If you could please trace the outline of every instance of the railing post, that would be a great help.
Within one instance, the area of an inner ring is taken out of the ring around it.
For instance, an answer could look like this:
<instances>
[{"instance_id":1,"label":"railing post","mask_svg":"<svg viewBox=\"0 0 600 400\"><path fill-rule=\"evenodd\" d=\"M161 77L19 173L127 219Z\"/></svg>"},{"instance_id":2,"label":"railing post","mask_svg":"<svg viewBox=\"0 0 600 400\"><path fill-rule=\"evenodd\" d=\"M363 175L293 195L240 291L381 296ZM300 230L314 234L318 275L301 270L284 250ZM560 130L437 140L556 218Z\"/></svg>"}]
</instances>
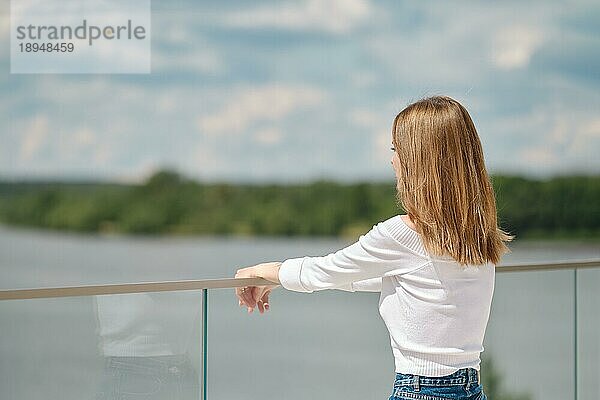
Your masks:
<instances>
[{"instance_id":1,"label":"railing post","mask_svg":"<svg viewBox=\"0 0 600 400\"><path fill-rule=\"evenodd\" d=\"M578 400L578 307L577 300L578 302L577 281L577 266L574 269L574 400Z\"/></svg>"},{"instance_id":2,"label":"railing post","mask_svg":"<svg viewBox=\"0 0 600 400\"><path fill-rule=\"evenodd\" d=\"M203 289L202 298L202 348L201 352L202 356L202 364L201 362L202 370L200 392L201 400L207 400L207 313L208 289Z\"/></svg>"}]
</instances>

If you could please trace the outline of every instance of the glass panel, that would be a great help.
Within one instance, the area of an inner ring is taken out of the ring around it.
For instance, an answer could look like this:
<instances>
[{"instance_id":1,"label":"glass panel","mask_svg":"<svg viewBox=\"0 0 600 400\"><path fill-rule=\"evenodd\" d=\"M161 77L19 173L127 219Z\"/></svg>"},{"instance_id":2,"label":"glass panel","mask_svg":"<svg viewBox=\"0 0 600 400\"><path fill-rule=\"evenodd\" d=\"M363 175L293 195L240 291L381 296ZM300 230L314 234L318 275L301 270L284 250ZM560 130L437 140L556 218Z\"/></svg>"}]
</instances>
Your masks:
<instances>
[{"instance_id":1,"label":"glass panel","mask_svg":"<svg viewBox=\"0 0 600 400\"><path fill-rule=\"evenodd\" d=\"M2 331L0 338L0 399L57 399L66 400L97 399L101 400L138 398L149 399L199 399L199 374L201 363L201 326L200 313L202 301L201 291L187 291L52 299L0 301L0 324Z\"/></svg>"},{"instance_id":2,"label":"glass panel","mask_svg":"<svg viewBox=\"0 0 600 400\"><path fill-rule=\"evenodd\" d=\"M497 274L494 298L492 305L492 312L484 343L482 378L486 393L490 399L503 398L502 394L522 394L524 399L544 399L549 398L572 399L574 392L574 312L573 270L562 271L518 272Z\"/></svg>"},{"instance_id":3,"label":"glass panel","mask_svg":"<svg viewBox=\"0 0 600 400\"><path fill-rule=\"evenodd\" d=\"M239 307L233 289L210 290L208 369L208 398L214 400L243 398L256 399L278 399L295 400L341 398L348 399L386 399L391 395L394 377L394 365L386 328L378 313L379 293L352 293L340 291L326 291L309 294L293 293L277 287L270 297L271 310L262 315L255 310L251 315Z\"/></svg>"},{"instance_id":4,"label":"glass panel","mask_svg":"<svg viewBox=\"0 0 600 400\"><path fill-rule=\"evenodd\" d=\"M600 399L600 311L600 269L594 269L590 270L578 270L578 297L577 301L578 307L578 384L579 399Z\"/></svg>"}]
</instances>

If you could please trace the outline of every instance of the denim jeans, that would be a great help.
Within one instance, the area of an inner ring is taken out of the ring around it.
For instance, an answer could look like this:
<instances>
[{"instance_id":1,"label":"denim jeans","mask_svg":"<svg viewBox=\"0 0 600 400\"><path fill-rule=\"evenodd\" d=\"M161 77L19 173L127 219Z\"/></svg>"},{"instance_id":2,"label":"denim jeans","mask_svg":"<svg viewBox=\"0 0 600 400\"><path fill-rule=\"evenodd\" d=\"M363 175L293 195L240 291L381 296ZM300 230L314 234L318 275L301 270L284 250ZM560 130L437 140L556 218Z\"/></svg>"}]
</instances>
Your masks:
<instances>
[{"instance_id":1,"label":"denim jeans","mask_svg":"<svg viewBox=\"0 0 600 400\"><path fill-rule=\"evenodd\" d=\"M478 380L477 370L473 368L463 368L450 375L435 377L422 376L409 374L396 373L393 392L388 400L487 400L481 384Z\"/></svg>"},{"instance_id":2,"label":"denim jeans","mask_svg":"<svg viewBox=\"0 0 600 400\"><path fill-rule=\"evenodd\" d=\"M175 356L137 357L106 357L105 362L105 368L101 386L97 393L96 400L195 400L199 398L198 375L187 357L183 355Z\"/></svg>"}]
</instances>

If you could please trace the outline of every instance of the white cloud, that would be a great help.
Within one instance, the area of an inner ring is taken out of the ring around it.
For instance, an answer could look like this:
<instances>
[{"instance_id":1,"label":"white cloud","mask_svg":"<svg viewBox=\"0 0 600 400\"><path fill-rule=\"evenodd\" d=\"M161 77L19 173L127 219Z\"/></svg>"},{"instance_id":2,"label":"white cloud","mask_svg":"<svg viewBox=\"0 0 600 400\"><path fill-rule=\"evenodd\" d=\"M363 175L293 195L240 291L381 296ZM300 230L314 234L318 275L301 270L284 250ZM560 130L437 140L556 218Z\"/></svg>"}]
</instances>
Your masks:
<instances>
[{"instance_id":1,"label":"white cloud","mask_svg":"<svg viewBox=\"0 0 600 400\"><path fill-rule=\"evenodd\" d=\"M351 78L353 86L360 88L367 88L378 82L378 77L374 72L370 71L357 71L353 73Z\"/></svg>"},{"instance_id":2,"label":"white cloud","mask_svg":"<svg viewBox=\"0 0 600 400\"><path fill-rule=\"evenodd\" d=\"M544 144L539 144L534 147L525 148L519 152L518 157L522 163L528 165L530 171L542 168L550 168L555 166L560 160L552 149L547 147L540 147Z\"/></svg>"},{"instance_id":3,"label":"white cloud","mask_svg":"<svg viewBox=\"0 0 600 400\"><path fill-rule=\"evenodd\" d=\"M25 162L32 161L45 144L49 133L48 126L48 119L46 115L36 115L27 122L23 134L20 151L20 161Z\"/></svg>"},{"instance_id":4,"label":"white cloud","mask_svg":"<svg viewBox=\"0 0 600 400\"><path fill-rule=\"evenodd\" d=\"M366 109L355 109L350 113L348 117L352 124L364 130L364 134L370 137L370 148L368 152L368 156L373 170L382 171L391 158L392 154L390 150L391 144L391 122L394 117L393 112L386 112L387 108L394 108L392 107L385 107L385 109L377 112Z\"/></svg>"},{"instance_id":5,"label":"white cloud","mask_svg":"<svg viewBox=\"0 0 600 400\"><path fill-rule=\"evenodd\" d=\"M493 63L499 68L504 69L511 69L524 67L529 64L531 57L534 52L542 43L542 34L537 30L530 26L511 26L498 30L495 34L493 39L492 58Z\"/></svg>"},{"instance_id":6,"label":"white cloud","mask_svg":"<svg viewBox=\"0 0 600 400\"><path fill-rule=\"evenodd\" d=\"M189 42L195 35L191 32L179 24L174 22L169 26L165 26L157 32L158 36L157 38L159 42L165 42L165 44L176 45L180 45L183 43Z\"/></svg>"},{"instance_id":7,"label":"white cloud","mask_svg":"<svg viewBox=\"0 0 600 400\"><path fill-rule=\"evenodd\" d=\"M196 121L197 128L201 133L210 135L231 134L238 134L243 133L253 124L257 122L271 122L278 121L299 109L318 105L322 102L325 96L324 92L319 89L306 86L294 86L269 84L264 86L248 87L232 91L225 106L218 111L198 117Z\"/></svg>"},{"instance_id":8,"label":"white cloud","mask_svg":"<svg viewBox=\"0 0 600 400\"><path fill-rule=\"evenodd\" d=\"M373 145L373 160L384 160L391 159L393 155L392 151L390 150L391 146L391 134L387 135L382 133L374 136Z\"/></svg>"},{"instance_id":9,"label":"white cloud","mask_svg":"<svg viewBox=\"0 0 600 400\"><path fill-rule=\"evenodd\" d=\"M199 72L213 74L220 74L226 71L225 65L217 53L209 49L206 48L202 49L189 49L176 55L163 53L159 50L154 50L152 54L152 72L171 71L186 71Z\"/></svg>"},{"instance_id":10,"label":"white cloud","mask_svg":"<svg viewBox=\"0 0 600 400\"><path fill-rule=\"evenodd\" d=\"M451 83L470 85L481 80L485 73L482 63L481 48L479 44L481 38L476 38L477 44L473 45L471 37L472 33L449 29L442 34L435 30L424 30L416 32L408 32L380 31L365 38L364 48L375 66L386 71L383 75L390 84L399 83L404 84L437 87Z\"/></svg>"},{"instance_id":11,"label":"white cloud","mask_svg":"<svg viewBox=\"0 0 600 400\"><path fill-rule=\"evenodd\" d=\"M506 166L510 168L518 168L522 171L533 172L542 172L568 170L600 171L600 160L597 156L597 151L600 147L600 119L581 111L573 110L564 110L558 105L552 104L545 106L540 106L525 116L518 118L511 118L506 127L512 126L512 136L521 136L526 139L526 143L518 143L515 159L511 157Z\"/></svg>"},{"instance_id":12,"label":"white cloud","mask_svg":"<svg viewBox=\"0 0 600 400\"><path fill-rule=\"evenodd\" d=\"M369 110L363 109L355 109L349 113L349 118L351 122L363 128L373 129L381 124L382 120L381 116L374 112Z\"/></svg>"},{"instance_id":13,"label":"white cloud","mask_svg":"<svg viewBox=\"0 0 600 400\"><path fill-rule=\"evenodd\" d=\"M9 37L10 27L10 21L9 14L7 13L0 13L0 34L4 37Z\"/></svg>"},{"instance_id":14,"label":"white cloud","mask_svg":"<svg viewBox=\"0 0 600 400\"><path fill-rule=\"evenodd\" d=\"M159 31L159 35L165 35L159 37L157 45L153 47L151 58L152 68L152 72L168 71L172 72L179 71L189 71L206 73L211 74L221 74L227 71L226 65L216 47L210 43L200 35L189 30L185 30L180 26L169 26L165 25L165 29ZM174 53L173 49L179 49Z\"/></svg>"},{"instance_id":15,"label":"white cloud","mask_svg":"<svg viewBox=\"0 0 600 400\"><path fill-rule=\"evenodd\" d=\"M256 132L254 136L257 142L266 145L272 145L280 142L283 135L280 129L271 127L265 129L259 130Z\"/></svg>"},{"instance_id":16,"label":"white cloud","mask_svg":"<svg viewBox=\"0 0 600 400\"><path fill-rule=\"evenodd\" d=\"M205 143L199 143L192 151L191 156L186 158L185 165L186 170L193 176L201 178L203 180L217 177L221 175L233 172L234 174L240 172L239 167L235 160L228 159L224 157L218 157L215 149Z\"/></svg>"},{"instance_id":17,"label":"white cloud","mask_svg":"<svg viewBox=\"0 0 600 400\"><path fill-rule=\"evenodd\" d=\"M129 169L126 171L119 174L113 178L115 181L126 184L133 184L140 183L146 181L150 177L162 166L154 159L146 157L140 160L134 167Z\"/></svg>"},{"instance_id":18,"label":"white cloud","mask_svg":"<svg viewBox=\"0 0 600 400\"><path fill-rule=\"evenodd\" d=\"M406 3L403 11L407 15L399 28L373 30L371 34L356 39L364 42L364 47L373 58L372 64L386 69L385 79L403 86L419 87L425 90L436 90L441 87L452 87L461 92L472 95L497 73L496 68L515 68L529 62L531 56L545 39L557 31L555 17L561 13L559 5L550 3L540 7L520 7L517 15L513 3L476 3L460 6L452 2L438 3L433 7L427 2ZM390 13L389 22L377 17L377 22L385 26L398 26ZM419 19L419 23L407 23L406 20L412 15ZM418 97L430 94L421 92L414 95ZM506 21L512 21L508 27Z\"/></svg>"},{"instance_id":19,"label":"white cloud","mask_svg":"<svg viewBox=\"0 0 600 400\"><path fill-rule=\"evenodd\" d=\"M580 125L576 128L575 134L568 148L568 151L576 156L579 155L584 155L588 152L590 155L594 154L597 160L597 151L600 150L600 118L596 117L591 119L582 121ZM600 167L600 162L596 161L596 162Z\"/></svg>"},{"instance_id":20,"label":"white cloud","mask_svg":"<svg viewBox=\"0 0 600 400\"><path fill-rule=\"evenodd\" d=\"M89 128L85 127L73 133L73 141L77 148L78 147L86 148L92 145L96 142L96 136Z\"/></svg>"},{"instance_id":21,"label":"white cloud","mask_svg":"<svg viewBox=\"0 0 600 400\"><path fill-rule=\"evenodd\" d=\"M111 159L114 152L111 148L109 144L104 143L94 149L93 158L93 164L97 166L107 166Z\"/></svg>"},{"instance_id":22,"label":"white cloud","mask_svg":"<svg viewBox=\"0 0 600 400\"><path fill-rule=\"evenodd\" d=\"M176 12L160 14L152 21L152 44L151 65L153 73L166 71L173 73L182 71L215 75L226 73L228 69L221 53L218 41L211 41L198 28L198 20L213 19L218 17L206 15L198 15L194 13L181 13Z\"/></svg>"},{"instance_id":23,"label":"white cloud","mask_svg":"<svg viewBox=\"0 0 600 400\"><path fill-rule=\"evenodd\" d=\"M370 4L365 0L307 0L300 3L286 3L275 6L263 7L251 10L241 11L229 14L224 18L224 22L227 26L246 28L272 28L301 31L318 31L336 34L344 34L349 32L368 18L371 10Z\"/></svg>"},{"instance_id":24,"label":"white cloud","mask_svg":"<svg viewBox=\"0 0 600 400\"><path fill-rule=\"evenodd\" d=\"M157 94L157 108L159 113L164 114L169 114L177 111L178 103L181 100L176 92L171 90L167 90L162 93Z\"/></svg>"},{"instance_id":25,"label":"white cloud","mask_svg":"<svg viewBox=\"0 0 600 400\"><path fill-rule=\"evenodd\" d=\"M560 52L543 57L550 44L565 46L584 40L584 34L560 21L564 6L550 3L533 7L501 3L495 4L399 3L385 10L365 2L304 2L278 2L269 8L249 3L250 10L232 12L215 7L159 12L153 22L153 70L167 73L140 77L114 76L17 75L5 74L0 78L4 91L0 98L1 120L8 128L0 133L0 169L9 174L86 174L111 178L122 175L138 181L165 162L194 176L229 179L250 175L289 179L321 174L336 177L380 176L389 170L391 121L401 106L426 95L446 93L463 103L471 112L486 147L486 157L497 171L549 174L581 170L594 173L600 170L600 122L595 111L598 107L598 82L572 78L587 72L585 61L572 58L568 66L582 68L568 75L559 69L546 70L561 63ZM308 33L281 40L273 40L274 29ZM262 165L264 154L276 145L282 151ZM346 34L319 42L310 34ZM268 29L258 35L230 28ZM0 12L0 31L8 29L8 20ZM578 4L572 12L583 14L587 9ZM311 164L299 162L307 153L311 155ZM191 81L183 72L195 72ZM535 62L535 70L524 67ZM0 47L9 42L6 34Z\"/></svg>"}]
</instances>

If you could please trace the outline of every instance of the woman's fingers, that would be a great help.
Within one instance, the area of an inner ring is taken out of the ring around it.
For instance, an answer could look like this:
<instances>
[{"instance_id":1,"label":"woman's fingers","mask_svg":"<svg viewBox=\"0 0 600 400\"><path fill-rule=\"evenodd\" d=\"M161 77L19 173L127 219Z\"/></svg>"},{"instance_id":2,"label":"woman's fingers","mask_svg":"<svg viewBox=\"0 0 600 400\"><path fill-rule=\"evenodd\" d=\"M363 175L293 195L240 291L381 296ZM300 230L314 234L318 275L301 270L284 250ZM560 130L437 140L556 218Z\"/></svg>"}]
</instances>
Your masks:
<instances>
[{"instance_id":1,"label":"woman's fingers","mask_svg":"<svg viewBox=\"0 0 600 400\"><path fill-rule=\"evenodd\" d=\"M254 287L252 286L248 286L243 288L236 288L236 294L239 300L239 305L248 307L248 312L250 313L256 305L255 301L253 301L253 296L252 291ZM255 276L253 272L254 267L249 267L245 268L238 269L235 275L235 278L250 278Z\"/></svg>"},{"instance_id":2,"label":"woman's fingers","mask_svg":"<svg viewBox=\"0 0 600 400\"><path fill-rule=\"evenodd\" d=\"M255 291L253 291L253 300L256 304L257 303L261 300L264 290L264 288L263 286L259 286L258 288L257 286Z\"/></svg>"},{"instance_id":3,"label":"woman's fingers","mask_svg":"<svg viewBox=\"0 0 600 400\"><path fill-rule=\"evenodd\" d=\"M260 299L257 302L258 307L261 314L267 311L268 311L269 307L268 300L271 289L265 288L267 289L263 290L262 295L260 295Z\"/></svg>"},{"instance_id":4,"label":"woman's fingers","mask_svg":"<svg viewBox=\"0 0 600 400\"><path fill-rule=\"evenodd\" d=\"M270 305L269 304L269 298L270 290L267 290L263 296L262 301L263 306L265 310L269 310Z\"/></svg>"},{"instance_id":5,"label":"woman's fingers","mask_svg":"<svg viewBox=\"0 0 600 400\"><path fill-rule=\"evenodd\" d=\"M251 288L250 293L251 300L250 300L252 308L248 311L251 312L255 309L253 308L258 306L257 295L257 293L262 289L259 287L255 286Z\"/></svg>"},{"instance_id":6,"label":"woman's fingers","mask_svg":"<svg viewBox=\"0 0 600 400\"><path fill-rule=\"evenodd\" d=\"M264 306L262 300L260 300L257 302L257 306L258 308L260 313L263 314L265 311Z\"/></svg>"},{"instance_id":7,"label":"woman's fingers","mask_svg":"<svg viewBox=\"0 0 600 400\"><path fill-rule=\"evenodd\" d=\"M244 305L244 306L248 307L248 312L252 312L251 311L256 305L253 299L252 291L254 287L246 287L244 288L236 288L236 295L238 296L239 302L241 302L240 306Z\"/></svg>"},{"instance_id":8,"label":"woman's fingers","mask_svg":"<svg viewBox=\"0 0 600 400\"><path fill-rule=\"evenodd\" d=\"M269 311L269 292L270 294L271 290L265 290L265 291L260 300L258 304L259 304L259 310L262 306L262 309L261 313L263 313Z\"/></svg>"},{"instance_id":9,"label":"woman's fingers","mask_svg":"<svg viewBox=\"0 0 600 400\"><path fill-rule=\"evenodd\" d=\"M256 306L256 302L254 299L254 292L258 289L254 286L251 287L247 287L245 292L244 293L244 297L246 301L248 308L248 313L252 313L254 309Z\"/></svg>"},{"instance_id":10,"label":"woman's fingers","mask_svg":"<svg viewBox=\"0 0 600 400\"><path fill-rule=\"evenodd\" d=\"M269 286L249 286L251 287L239 288L234 289L238 298L238 303L240 307L245 306L247 310L250 314L257 306L261 314L269 310L269 295L273 288Z\"/></svg>"},{"instance_id":11,"label":"woman's fingers","mask_svg":"<svg viewBox=\"0 0 600 400\"><path fill-rule=\"evenodd\" d=\"M243 295L242 288L238 288L240 287L236 288L235 289L235 293L237 298L238 298L240 305L245 304L245 299L244 301Z\"/></svg>"},{"instance_id":12,"label":"woman's fingers","mask_svg":"<svg viewBox=\"0 0 600 400\"><path fill-rule=\"evenodd\" d=\"M242 293L241 288L236 288L235 290L237 298L238 298L238 302L240 307L245 306L246 306L246 303L242 295Z\"/></svg>"}]
</instances>

